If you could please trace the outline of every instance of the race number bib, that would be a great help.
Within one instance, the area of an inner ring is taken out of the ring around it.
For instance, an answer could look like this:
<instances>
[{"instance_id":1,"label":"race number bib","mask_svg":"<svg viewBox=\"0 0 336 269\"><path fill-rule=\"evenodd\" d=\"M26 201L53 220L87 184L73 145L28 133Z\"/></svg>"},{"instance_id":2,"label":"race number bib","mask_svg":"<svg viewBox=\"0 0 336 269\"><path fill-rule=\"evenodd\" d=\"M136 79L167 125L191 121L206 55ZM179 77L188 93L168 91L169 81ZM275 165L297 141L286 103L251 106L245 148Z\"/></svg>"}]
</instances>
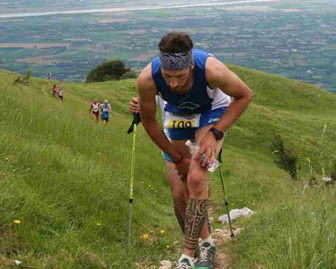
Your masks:
<instances>
[{"instance_id":1,"label":"race number bib","mask_svg":"<svg viewBox=\"0 0 336 269\"><path fill-rule=\"evenodd\" d=\"M192 128L198 128L199 126L201 114L180 115L178 115L170 112L166 112L165 119L164 128L173 129Z\"/></svg>"}]
</instances>

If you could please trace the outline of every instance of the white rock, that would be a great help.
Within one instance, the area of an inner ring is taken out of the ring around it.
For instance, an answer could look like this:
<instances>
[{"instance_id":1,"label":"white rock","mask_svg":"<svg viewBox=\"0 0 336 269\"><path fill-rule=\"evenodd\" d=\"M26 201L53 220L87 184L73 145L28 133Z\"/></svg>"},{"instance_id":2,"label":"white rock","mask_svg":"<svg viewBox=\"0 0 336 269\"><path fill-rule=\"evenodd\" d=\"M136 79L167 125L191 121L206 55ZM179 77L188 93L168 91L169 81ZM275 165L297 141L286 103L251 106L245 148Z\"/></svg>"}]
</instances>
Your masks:
<instances>
[{"instance_id":1,"label":"white rock","mask_svg":"<svg viewBox=\"0 0 336 269\"><path fill-rule=\"evenodd\" d=\"M331 182L332 180L332 178L328 177L322 177L322 179L321 180L325 182Z\"/></svg>"},{"instance_id":2,"label":"white rock","mask_svg":"<svg viewBox=\"0 0 336 269\"><path fill-rule=\"evenodd\" d=\"M18 265L22 264L22 261L18 260L14 260L15 264Z\"/></svg>"},{"instance_id":3,"label":"white rock","mask_svg":"<svg viewBox=\"0 0 336 269\"><path fill-rule=\"evenodd\" d=\"M172 268L172 264L171 262L167 260L164 260L160 262L160 266L159 269L170 269Z\"/></svg>"},{"instance_id":4,"label":"white rock","mask_svg":"<svg viewBox=\"0 0 336 269\"><path fill-rule=\"evenodd\" d=\"M229 214L230 214L231 221L233 221L237 219L242 216L248 217L254 213L252 210L246 207L245 207L241 209L232 209ZM227 214L224 214L218 218L218 221L222 223L223 224L229 223Z\"/></svg>"}]
</instances>

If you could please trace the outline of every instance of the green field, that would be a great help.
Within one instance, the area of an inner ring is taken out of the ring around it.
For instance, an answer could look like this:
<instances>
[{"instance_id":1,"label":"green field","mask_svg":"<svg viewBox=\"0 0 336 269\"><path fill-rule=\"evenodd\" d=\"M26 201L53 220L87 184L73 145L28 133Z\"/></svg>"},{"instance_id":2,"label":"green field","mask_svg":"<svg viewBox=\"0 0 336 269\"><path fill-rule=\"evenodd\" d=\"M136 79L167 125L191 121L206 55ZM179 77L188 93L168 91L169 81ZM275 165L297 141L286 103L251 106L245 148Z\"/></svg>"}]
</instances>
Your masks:
<instances>
[{"instance_id":1,"label":"green field","mask_svg":"<svg viewBox=\"0 0 336 269\"><path fill-rule=\"evenodd\" d=\"M128 216L128 183L130 175L130 168L132 137L125 133L132 119L128 111L128 100L137 94L134 79L90 84L57 82L64 91L64 103L52 98L51 85L45 80L33 78L29 86L12 84L18 75L2 69L0 73L0 113L1 117L0 126L0 268L15 268L14 260L22 261L21 268L135 268L158 268L159 260L168 259L173 261L178 258L182 245L182 235L174 216L170 190L166 177L164 161L159 151L150 140L142 127L138 128L136 147L135 186L133 215L132 250L130 256L126 252ZM225 143L223 155L226 193L231 208L248 207L256 212L252 217L234 223L235 228L239 227L244 229L234 240L225 242L225 253L231 256L231 268L336 268L335 207L335 188L325 186L321 181L322 176L334 176L336 172L336 149L335 144L336 122L336 95L302 83L244 68L232 66L233 70L250 86L254 93L254 99L245 114L231 129ZM298 180L291 180L288 173L275 165L270 147L273 140L273 132L282 135L286 149L298 150ZM112 106L113 113L107 129L102 123L95 126L89 115L89 104L93 98L108 99ZM216 171L210 178L212 216L214 220L225 213L219 175ZM214 221L213 228L224 228L221 224ZM146 241L141 236L146 233L150 236Z\"/></svg>"}]
</instances>

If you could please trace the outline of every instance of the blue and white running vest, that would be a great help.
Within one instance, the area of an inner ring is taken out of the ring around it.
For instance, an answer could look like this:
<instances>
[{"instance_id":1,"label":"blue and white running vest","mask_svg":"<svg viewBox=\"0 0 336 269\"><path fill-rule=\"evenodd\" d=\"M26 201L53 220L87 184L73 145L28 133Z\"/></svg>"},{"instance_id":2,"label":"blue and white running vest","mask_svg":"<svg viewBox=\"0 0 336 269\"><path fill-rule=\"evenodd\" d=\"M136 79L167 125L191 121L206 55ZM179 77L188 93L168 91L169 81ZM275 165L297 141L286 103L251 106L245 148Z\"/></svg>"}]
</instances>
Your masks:
<instances>
[{"instance_id":1,"label":"blue and white running vest","mask_svg":"<svg viewBox=\"0 0 336 269\"><path fill-rule=\"evenodd\" d=\"M213 56L210 54L199 50L193 49L192 51L194 67L194 80L192 88L186 94L177 94L172 92L162 76L159 57L154 58L151 63L152 67L152 76L155 83L158 94L166 102L165 107L165 111L180 114L188 114L201 113L206 111L228 106L230 103L230 97L217 88L214 89L209 86L206 80L205 69L205 65L207 58Z\"/></svg>"}]
</instances>

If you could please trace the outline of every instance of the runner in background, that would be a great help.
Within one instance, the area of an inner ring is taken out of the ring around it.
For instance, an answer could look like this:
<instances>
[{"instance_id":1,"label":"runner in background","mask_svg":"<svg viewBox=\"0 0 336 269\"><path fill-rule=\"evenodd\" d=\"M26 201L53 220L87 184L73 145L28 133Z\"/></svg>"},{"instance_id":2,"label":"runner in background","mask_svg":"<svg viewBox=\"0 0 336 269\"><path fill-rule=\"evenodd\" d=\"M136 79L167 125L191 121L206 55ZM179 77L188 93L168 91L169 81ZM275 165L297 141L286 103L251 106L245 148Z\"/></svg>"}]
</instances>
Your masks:
<instances>
[{"instance_id":1,"label":"runner in background","mask_svg":"<svg viewBox=\"0 0 336 269\"><path fill-rule=\"evenodd\" d=\"M47 78L50 82L52 79L52 74L53 73L49 72L47 74Z\"/></svg>"},{"instance_id":2,"label":"runner in background","mask_svg":"<svg viewBox=\"0 0 336 269\"><path fill-rule=\"evenodd\" d=\"M63 101L63 90L62 89L58 89L58 95L61 102Z\"/></svg>"},{"instance_id":3,"label":"runner in background","mask_svg":"<svg viewBox=\"0 0 336 269\"><path fill-rule=\"evenodd\" d=\"M95 121L96 126L99 121L99 114L100 114L99 110L100 104L97 99L94 99L92 103L90 104L90 108L89 112L93 117L95 120Z\"/></svg>"},{"instance_id":4,"label":"runner in background","mask_svg":"<svg viewBox=\"0 0 336 269\"><path fill-rule=\"evenodd\" d=\"M57 87L55 83L52 88L53 96L54 97L56 97L57 89Z\"/></svg>"},{"instance_id":5,"label":"runner in background","mask_svg":"<svg viewBox=\"0 0 336 269\"><path fill-rule=\"evenodd\" d=\"M109 119L109 115L112 111L111 106L108 102L108 100L105 100L103 104L101 106L101 114L102 112L101 117L102 121L106 124L104 125L107 126Z\"/></svg>"}]
</instances>

